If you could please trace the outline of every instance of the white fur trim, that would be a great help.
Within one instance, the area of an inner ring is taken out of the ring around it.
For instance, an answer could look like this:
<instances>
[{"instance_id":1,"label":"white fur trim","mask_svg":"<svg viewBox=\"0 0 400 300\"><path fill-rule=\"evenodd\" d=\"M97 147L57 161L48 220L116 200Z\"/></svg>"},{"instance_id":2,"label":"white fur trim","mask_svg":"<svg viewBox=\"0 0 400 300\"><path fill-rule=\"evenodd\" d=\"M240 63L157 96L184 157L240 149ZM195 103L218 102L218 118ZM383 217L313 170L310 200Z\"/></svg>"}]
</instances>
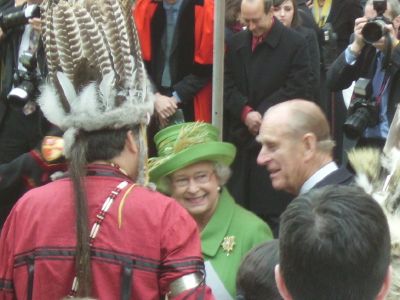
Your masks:
<instances>
[{"instance_id":1,"label":"white fur trim","mask_svg":"<svg viewBox=\"0 0 400 300\"><path fill-rule=\"evenodd\" d=\"M138 124L147 124L148 120L148 115L153 113L154 105L153 106L154 97L152 93L148 91L146 95L136 90L130 90L122 95L127 98L119 107L115 107L115 90L111 88L105 88L113 82L113 76L105 76L99 85L93 82L83 88L79 94L72 92L73 86L69 79L59 71L58 76L62 81L62 87L69 103L71 107L71 112L67 114L62 107L59 96L51 83L46 83L42 88L42 94L39 99L39 103L45 116L50 121L64 130L71 127L82 129L89 131L105 128L120 128L127 125Z\"/></svg>"}]
</instances>

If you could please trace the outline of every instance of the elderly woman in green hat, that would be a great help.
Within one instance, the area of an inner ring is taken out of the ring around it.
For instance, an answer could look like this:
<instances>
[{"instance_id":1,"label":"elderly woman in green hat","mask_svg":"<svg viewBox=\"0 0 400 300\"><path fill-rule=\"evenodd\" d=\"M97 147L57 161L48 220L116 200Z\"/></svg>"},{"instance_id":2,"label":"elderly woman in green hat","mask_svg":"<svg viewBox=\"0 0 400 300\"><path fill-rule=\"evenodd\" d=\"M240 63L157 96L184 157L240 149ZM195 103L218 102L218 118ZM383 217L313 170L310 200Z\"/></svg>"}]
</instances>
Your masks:
<instances>
[{"instance_id":1,"label":"elderly woman in green hat","mask_svg":"<svg viewBox=\"0 0 400 300\"><path fill-rule=\"evenodd\" d=\"M217 300L235 299L236 295L235 283L236 279L236 274L242 258L250 249L264 241L272 239L271 229L259 218L237 204L224 186L230 175L229 166L235 157L236 149L232 144L218 141L218 129L211 125L206 123L184 123L164 128L154 138L159 156L149 160L150 180L157 184L158 189L176 199L191 215L195 220L201 233L202 251L206 264L206 282L211 288Z\"/></svg>"}]
</instances>

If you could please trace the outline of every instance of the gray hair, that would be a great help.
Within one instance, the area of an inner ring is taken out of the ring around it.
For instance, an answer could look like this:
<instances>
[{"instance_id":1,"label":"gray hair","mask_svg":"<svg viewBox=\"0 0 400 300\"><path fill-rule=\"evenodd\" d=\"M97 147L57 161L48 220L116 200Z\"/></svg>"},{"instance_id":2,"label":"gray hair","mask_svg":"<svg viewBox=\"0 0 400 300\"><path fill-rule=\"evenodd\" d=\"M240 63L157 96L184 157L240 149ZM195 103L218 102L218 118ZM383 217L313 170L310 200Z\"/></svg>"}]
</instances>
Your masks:
<instances>
[{"instance_id":1,"label":"gray hair","mask_svg":"<svg viewBox=\"0 0 400 300\"><path fill-rule=\"evenodd\" d=\"M227 182L229 179L231 175L231 170L229 166L223 164L218 162L214 162L214 169L219 182L220 187L221 186L224 186Z\"/></svg>"}]
</instances>

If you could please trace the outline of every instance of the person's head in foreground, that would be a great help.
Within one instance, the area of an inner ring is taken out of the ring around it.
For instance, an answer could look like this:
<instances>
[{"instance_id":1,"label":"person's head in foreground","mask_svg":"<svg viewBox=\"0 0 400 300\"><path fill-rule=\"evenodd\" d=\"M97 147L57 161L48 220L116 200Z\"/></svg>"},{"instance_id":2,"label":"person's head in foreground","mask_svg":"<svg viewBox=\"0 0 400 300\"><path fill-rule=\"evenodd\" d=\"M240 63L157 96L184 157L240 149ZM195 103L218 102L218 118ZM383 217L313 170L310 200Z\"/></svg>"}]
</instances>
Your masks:
<instances>
[{"instance_id":1,"label":"person's head in foreground","mask_svg":"<svg viewBox=\"0 0 400 300\"><path fill-rule=\"evenodd\" d=\"M286 300L362 300L385 299L390 287L391 276L390 255L390 238L387 219L379 204L359 188L346 186L328 186L323 188L313 190L296 198L288 207L281 217L280 238L280 263L275 270L276 281L282 297Z\"/></svg>"},{"instance_id":2,"label":"person's head in foreground","mask_svg":"<svg viewBox=\"0 0 400 300\"><path fill-rule=\"evenodd\" d=\"M279 262L279 240L275 239L261 244L253 248L246 256L243 260L238 271L237 278L237 289L238 291L237 300L282 300L276 285L274 271L275 267Z\"/></svg>"},{"instance_id":3,"label":"person's head in foreground","mask_svg":"<svg viewBox=\"0 0 400 300\"><path fill-rule=\"evenodd\" d=\"M314 102L297 99L283 102L271 107L264 115L257 141L262 144L262 148L258 156L257 161L259 165L265 166L270 175L272 186L277 190L284 190L292 194L297 195L305 181L318 170L323 166L332 161L332 151L334 144L331 138L328 121L320 108Z\"/></svg>"},{"instance_id":4,"label":"person's head in foreground","mask_svg":"<svg viewBox=\"0 0 400 300\"><path fill-rule=\"evenodd\" d=\"M178 201L193 217L196 221L200 229L203 229L212 216L216 209L222 188L227 181L230 175L230 171L229 166L233 160L236 152L235 147L231 144L218 141L218 129L207 123L184 123L165 128L158 133L155 137L155 142L157 147L158 157L151 159L150 166L150 179L157 184L157 188L165 193L170 195Z\"/></svg>"}]
</instances>

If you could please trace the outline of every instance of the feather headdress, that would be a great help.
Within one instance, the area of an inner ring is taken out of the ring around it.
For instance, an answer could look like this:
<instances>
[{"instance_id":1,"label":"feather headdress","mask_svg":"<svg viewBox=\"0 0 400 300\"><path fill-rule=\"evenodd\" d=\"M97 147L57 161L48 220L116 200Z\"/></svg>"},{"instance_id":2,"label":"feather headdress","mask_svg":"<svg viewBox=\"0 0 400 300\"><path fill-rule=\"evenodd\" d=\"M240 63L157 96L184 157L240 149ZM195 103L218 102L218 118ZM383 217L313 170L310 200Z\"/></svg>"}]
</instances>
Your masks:
<instances>
[{"instance_id":1,"label":"feather headdress","mask_svg":"<svg viewBox=\"0 0 400 300\"><path fill-rule=\"evenodd\" d=\"M49 71L48 81L42 86L42 92L38 101L44 114L48 120L66 131L64 135L66 157L78 129L89 131L106 128L120 128L127 125L138 124L147 124L149 118L153 111L153 97L142 60L139 42L136 30L130 14L130 2L126 0L45 0L42 4L42 17L44 21L44 28L43 35Z\"/></svg>"},{"instance_id":2,"label":"feather headdress","mask_svg":"<svg viewBox=\"0 0 400 300\"><path fill-rule=\"evenodd\" d=\"M400 111L399 113L400 106L398 106L390 128L385 146L383 151L376 149L354 149L349 154L349 160L356 172L356 183L380 203L387 216L391 237L391 252L393 272L393 281L391 290L388 297L389 300L399 299L400 295L400 183Z\"/></svg>"}]
</instances>

